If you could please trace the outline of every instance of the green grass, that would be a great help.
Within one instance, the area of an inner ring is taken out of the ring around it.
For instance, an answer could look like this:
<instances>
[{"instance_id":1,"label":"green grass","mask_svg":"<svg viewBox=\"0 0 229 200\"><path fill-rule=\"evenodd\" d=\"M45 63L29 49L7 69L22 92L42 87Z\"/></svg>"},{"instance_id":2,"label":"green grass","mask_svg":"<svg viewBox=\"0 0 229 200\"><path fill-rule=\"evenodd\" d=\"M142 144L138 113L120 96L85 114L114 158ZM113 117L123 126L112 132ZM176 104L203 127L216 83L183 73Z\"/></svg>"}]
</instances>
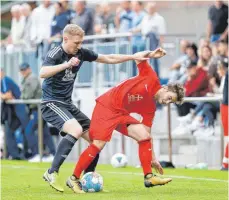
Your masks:
<instances>
[{"instance_id":1,"label":"green grass","mask_svg":"<svg viewBox=\"0 0 229 200\"><path fill-rule=\"evenodd\" d=\"M48 184L41 177L50 164L42 163L31 164L23 161L2 161L1 165L2 169L2 199L5 200L81 200L149 200L147 199L157 200L224 200L228 199L228 173L214 170L197 170L173 169L165 170L165 175L173 177L173 181L167 185L148 189L143 186L143 178L141 174L141 169L138 169L131 167L120 169L115 169L108 165L99 165L96 170L103 176L105 189L109 191L108 193L103 192L95 193L90 193L78 195L73 193L70 189L65 186L65 179L71 174L74 167L74 163L65 163L61 169L60 174L60 178L63 184L65 190L63 194L57 192L48 186Z\"/></svg>"}]
</instances>

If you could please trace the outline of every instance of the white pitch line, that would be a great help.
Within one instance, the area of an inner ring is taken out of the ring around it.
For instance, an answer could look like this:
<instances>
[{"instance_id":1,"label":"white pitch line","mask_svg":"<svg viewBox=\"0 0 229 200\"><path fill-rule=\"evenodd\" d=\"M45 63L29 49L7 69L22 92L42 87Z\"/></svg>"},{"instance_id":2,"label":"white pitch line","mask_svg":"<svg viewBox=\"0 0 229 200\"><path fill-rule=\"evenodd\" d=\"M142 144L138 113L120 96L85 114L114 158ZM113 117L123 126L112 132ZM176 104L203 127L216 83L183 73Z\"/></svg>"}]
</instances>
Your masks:
<instances>
[{"instance_id":1,"label":"white pitch line","mask_svg":"<svg viewBox=\"0 0 229 200\"><path fill-rule=\"evenodd\" d=\"M229 183L229 181L227 180L218 179L212 178L201 178L197 177L183 176L170 175L166 175L166 177L176 178L179 179L196 180L208 181L221 182ZM24 169L39 170L43 170L48 168L40 167L32 167L20 165L15 166L9 165L2 165L0 166L4 168L20 169ZM98 170L98 172L110 174L128 175L135 175L140 176L144 175L142 173L130 172L116 172L108 171ZM60 169L65 171L68 169Z\"/></svg>"}]
</instances>

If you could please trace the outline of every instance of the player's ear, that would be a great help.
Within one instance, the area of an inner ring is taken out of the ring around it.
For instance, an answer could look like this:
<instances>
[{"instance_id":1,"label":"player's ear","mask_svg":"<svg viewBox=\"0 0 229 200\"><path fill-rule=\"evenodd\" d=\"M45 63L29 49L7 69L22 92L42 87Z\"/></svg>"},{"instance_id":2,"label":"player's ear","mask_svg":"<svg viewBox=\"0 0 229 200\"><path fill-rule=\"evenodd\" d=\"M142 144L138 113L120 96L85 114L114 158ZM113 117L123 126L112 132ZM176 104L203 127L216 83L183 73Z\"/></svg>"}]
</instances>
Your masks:
<instances>
[{"instance_id":1,"label":"player's ear","mask_svg":"<svg viewBox=\"0 0 229 200\"><path fill-rule=\"evenodd\" d=\"M63 37L63 42L65 42L65 44L68 40L68 38L65 34Z\"/></svg>"}]
</instances>

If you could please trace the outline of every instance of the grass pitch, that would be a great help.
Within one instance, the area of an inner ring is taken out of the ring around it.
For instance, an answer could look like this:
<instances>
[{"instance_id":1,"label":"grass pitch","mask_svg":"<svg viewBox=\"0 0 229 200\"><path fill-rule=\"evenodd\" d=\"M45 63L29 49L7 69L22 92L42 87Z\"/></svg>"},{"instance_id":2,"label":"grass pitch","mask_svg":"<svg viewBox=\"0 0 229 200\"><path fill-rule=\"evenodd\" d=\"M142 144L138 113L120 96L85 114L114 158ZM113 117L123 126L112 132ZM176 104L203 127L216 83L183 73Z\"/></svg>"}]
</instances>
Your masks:
<instances>
[{"instance_id":1,"label":"grass pitch","mask_svg":"<svg viewBox=\"0 0 229 200\"><path fill-rule=\"evenodd\" d=\"M105 189L110 192L104 192L80 194L74 194L65 184L66 179L72 172L74 167L74 163L65 163L62 167L60 173L60 178L63 184L65 191L62 193L57 192L50 187L42 178L43 174L50 164L42 163L31 164L24 161L1 161L1 168L2 172L1 177L1 194L3 200L83 200L150 200L148 199L157 200L228 200L228 173L215 170L199 170L173 169L165 170L165 176L172 177L173 181L167 185L151 188L145 188L143 184L143 178L141 169L130 167L119 169L115 169L108 165L99 165L97 168L97 172L103 176Z\"/></svg>"}]
</instances>

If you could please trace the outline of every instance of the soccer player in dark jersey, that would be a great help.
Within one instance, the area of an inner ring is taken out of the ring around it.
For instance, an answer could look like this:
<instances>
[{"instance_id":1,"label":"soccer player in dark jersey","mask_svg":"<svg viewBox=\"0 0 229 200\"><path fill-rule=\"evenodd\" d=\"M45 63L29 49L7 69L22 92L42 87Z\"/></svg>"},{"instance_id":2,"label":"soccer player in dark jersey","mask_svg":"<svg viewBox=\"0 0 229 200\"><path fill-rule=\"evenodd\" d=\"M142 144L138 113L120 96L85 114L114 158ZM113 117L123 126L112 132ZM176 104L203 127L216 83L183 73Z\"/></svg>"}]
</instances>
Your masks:
<instances>
[{"instance_id":1,"label":"soccer player in dark jersey","mask_svg":"<svg viewBox=\"0 0 229 200\"><path fill-rule=\"evenodd\" d=\"M78 139L81 136L90 143L88 131L90 124L90 119L72 104L71 96L72 94L74 81L81 66L84 61L88 61L90 62L95 61L101 63L114 64L132 60L140 60L138 61L148 60L144 56L139 54L133 55L124 55L116 54L104 55L95 53L95 52L81 47L82 41L83 43L84 32L80 27L74 24L68 24L63 31L63 40L62 45L55 47L49 51L42 65L40 72L40 77L44 79L42 86L42 91L43 91L41 108L43 119L51 124L61 132L63 137L59 144L53 161L50 169L49 169L44 173L43 178L54 188L58 191L63 192L64 190L59 182L58 177L59 168L69 154L74 145ZM94 171L98 161L99 153L85 171L85 172ZM73 185L75 180L70 180L69 184Z\"/></svg>"},{"instance_id":2,"label":"soccer player in dark jersey","mask_svg":"<svg viewBox=\"0 0 229 200\"><path fill-rule=\"evenodd\" d=\"M138 142L139 146L139 157L144 174L144 183L145 187L151 187L159 185L163 185L171 181L171 178L162 178L153 174L151 167L152 166L161 174L163 174L163 170L160 164L157 160L154 153L151 135L151 129L152 123L156 109L156 101L162 104L176 103L180 103L183 101L184 93L184 87L178 84L163 86L161 86L157 75L147 61L140 62L136 61L137 66L139 70L139 75L129 79L116 86L97 98L91 121L89 134L91 139L93 140L89 147L82 153L76 166L72 176L67 180L73 179L77 180L79 184L75 184L71 189L76 193L85 193L81 190L80 181L80 177L83 170L87 168L92 161L100 152L108 141L110 141L113 131L116 130L127 136L132 138ZM150 53L146 56L153 58L158 58L163 56L163 49L158 49ZM130 113L139 113L142 117L143 120L139 121L130 116ZM145 55L143 51L137 55Z\"/></svg>"}]
</instances>

